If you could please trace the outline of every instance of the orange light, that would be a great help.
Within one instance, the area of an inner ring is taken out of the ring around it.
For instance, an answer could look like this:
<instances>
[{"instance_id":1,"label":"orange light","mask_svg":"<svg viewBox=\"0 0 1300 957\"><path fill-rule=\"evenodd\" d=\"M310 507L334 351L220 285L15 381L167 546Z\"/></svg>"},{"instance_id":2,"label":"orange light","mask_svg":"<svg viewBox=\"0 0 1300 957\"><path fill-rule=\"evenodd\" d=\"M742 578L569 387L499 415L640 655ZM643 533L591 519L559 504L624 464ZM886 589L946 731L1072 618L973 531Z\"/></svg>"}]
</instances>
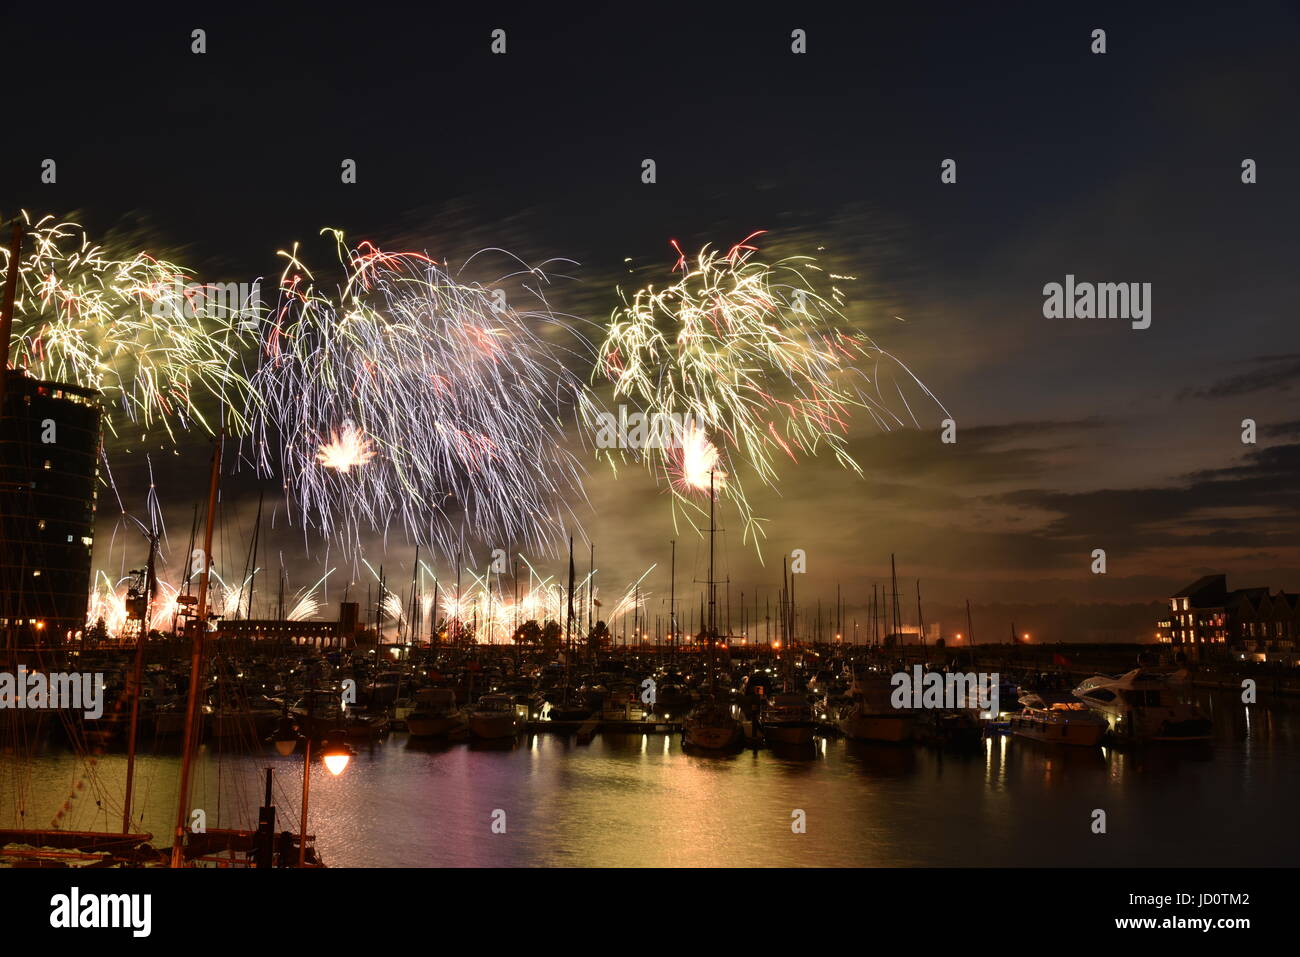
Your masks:
<instances>
[{"instance_id":1,"label":"orange light","mask_svg":"<svg viewBox=\"0 0 1300 957\"><path fill-rule=\"evenodd\" d=\"M346 768L350 760L350 755L344 754L327 754L323 756L323 760L327 768L332 775L337 776L341 774Z\"/></svg>"}]
</instances>

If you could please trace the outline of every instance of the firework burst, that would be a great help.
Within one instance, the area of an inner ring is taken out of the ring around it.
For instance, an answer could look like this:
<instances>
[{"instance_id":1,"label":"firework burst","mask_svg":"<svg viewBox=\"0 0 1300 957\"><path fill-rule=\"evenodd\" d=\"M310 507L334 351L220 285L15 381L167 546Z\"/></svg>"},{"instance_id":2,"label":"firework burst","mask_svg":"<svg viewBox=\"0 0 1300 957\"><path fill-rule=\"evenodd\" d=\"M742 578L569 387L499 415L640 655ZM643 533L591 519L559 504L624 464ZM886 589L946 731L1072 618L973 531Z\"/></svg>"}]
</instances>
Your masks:
<instances>
[{"instance_id":1,"label":"firework burst","mask_svg":"<svg viewBox=\"0 0 1300 957\"><path fill-rule=\"evenodd\" d=\"M763 530L747 499L739 468L771 488L778 484L780 464L826 453L846 469L862 474L848 449L849 423L855 413L867 415L885 431L916 421L897 380L919 388L924 397L938 404L932 393L904 366L865 335L849 330L840 293L819 294L813 280L820 270L810 257L787 258L770 264L756 258L755 233L725 253L706 247L690 261L677 245L679 278L666 287L642 287L613 312L592 378L605 377L613 386L615 400L631 402L646 418L673 423L670 442L648 444L635 456L665 481L673 493L674 521L682 513L695 525L712 479L716 495L732 500L756 546ZM888 406L894 390L905 409L900 415ZM889 390L882 386L882 376L891 376ZM612 461L620 453L602 453Z\"/></svg>"},{"instance_id":2,"label":"firework burst","mask_svg":"<svg viewBox=\"0 0 1300 957\"><path fill-rule=\"evenodd\" d=\"M28 252L21 260L9 361L41 378L70 382L99 390L106 398L105 425L116 434L120 419L147 427L160 422L170 437L174 424L213 430L200 400L214 399L226 424L239 429L249 395L239 359L246 329L256 328L247 315L214 297L195 295L196 286L181 267L140 252L124 256L92 243L80 226L48 216L26 227Z\"/></svg>"},{"instance_id":3,"label":"firework burst","mask_svg":"<svg viewBox=\"0 0 1300 957\"><path fill-rule=\"evenodd\" d=\"M335 296L323 293L293 250L281 282L281 304L269 322L260 367L251 380L259 401L250 406L257 464L267 475L278 467L301 523L340 543L356 547L365 533L401 527L411 541L453 554L466 538L494 544L510 542L547 553L576 521L573 506L584 499L580 461L567 446L564 417L593 415L593 400L565 362L594 353L589 343L549 308L540 287L549 280L540 268L522 268L489 287L465 280L422 252L388 253L366 243L348 249L340 232L329 231L335 238L347 278ZM517 280L531 298L529 309L517 309L505 299L504 284Z\"/></svg>"}]
</instances>

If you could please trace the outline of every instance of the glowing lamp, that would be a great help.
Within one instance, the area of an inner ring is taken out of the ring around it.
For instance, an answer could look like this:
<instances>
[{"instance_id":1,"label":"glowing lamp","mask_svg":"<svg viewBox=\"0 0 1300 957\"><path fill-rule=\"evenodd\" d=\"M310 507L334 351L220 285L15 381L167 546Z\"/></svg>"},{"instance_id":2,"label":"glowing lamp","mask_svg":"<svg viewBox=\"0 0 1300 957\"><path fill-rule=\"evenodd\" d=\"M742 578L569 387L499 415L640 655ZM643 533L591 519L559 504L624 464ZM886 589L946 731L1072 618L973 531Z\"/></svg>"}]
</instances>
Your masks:
<instances>
[{"instance_id":1,"label":"glowing lamp","mask_svg":"<svg viewBox=\"0 0 1300 957\"><path fill-rule=\"evenodd\" d=\"M337 743L327 744L322 753L322 759L327 769L332 775L337 777L344 772L354 754L352 750L346 743L338 742Z\"/></svg>"}]
</instances>

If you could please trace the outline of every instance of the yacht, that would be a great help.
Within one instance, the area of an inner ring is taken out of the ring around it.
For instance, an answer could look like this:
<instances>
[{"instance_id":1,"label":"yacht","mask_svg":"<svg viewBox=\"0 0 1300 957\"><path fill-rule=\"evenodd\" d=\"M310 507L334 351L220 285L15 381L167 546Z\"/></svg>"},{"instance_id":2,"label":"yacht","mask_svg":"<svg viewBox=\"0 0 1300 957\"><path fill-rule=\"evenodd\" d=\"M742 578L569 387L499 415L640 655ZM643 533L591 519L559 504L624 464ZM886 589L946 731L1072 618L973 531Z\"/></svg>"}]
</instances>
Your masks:
<instances>
[{"instance_id":1,"label":"yacht","mask_svg":"<svg viewBox=\"0 0 1300 957\"><path fill-rule=\"evenodd\" d=\"M489 694L481 697L470 713L468 721L470 734L475 738L493 740L512 738L518 734L522 723L511 695L504 694Z\"/></svg>"},{"instance_id":2,"label":"yacht","mask_svg":"<svg viewBox=\"0 0 1300 957\"><path fill-rule=\"evenodd\" d=\"M891 742L903 742L912 740L916 716L914 710L895 708L891 700L894 688L889 674L882 672L864 672L856 675L850 691L848 703L841 708L837 723L841 732L849 739Z\"/></svg>"},{"instance_id":3,"label":"yacht","mask_svg":"<svg viewBox=\"0 0 1300 957\"><path fill-rule=\"evenodd\" d=\"M983 739L983 725L979 717L979 711L972 709L955 709L951 710L927 709L917 717L915 727L915 736L922 742L936 747L960 749L980 746Z\"/></svg>"},{"instance_id":4,"label":"yacht","mask_svg":"<svg viewBox=\"0 0 1300 957\"><path fill-rule=\"evenodd\" d=\"M464 729L467 723L464 713L457 706L454 689L448 687L420 688L413 701L413 709L406 714L405 722L411 737L436 737L449 735Z\"/></svg>"},{"instance_id":5,"label":"yacht","mask_svg":"<svg viewBox=\"0 0 1300 957\"><path fill-rule=\"evenodd\" d=\"M647 713L639 693L633 684L626 682L619 682L611 686L605 698L601 711L602 721L643 721Z\"/></svg>"},{"instance_id":6,"label":"yacht","mask_svg":"<svg viewBox=\"0 0 1300 957\"><path fill-rule=\"evenodd\" d=\"M1195 706L1181 702L1173 688L1182 673L1171 675L1139 668L1118 676L1099 675L1084 680L1074 691L1074 695L1105 720L1110 731L1121 738L1160 741L1196 741L1210 739L1211 721Z\"/></svg>"},{"instance_id":7,"label":"yacht","mask_svg":"<svg viewBox=\"0 0 1300 957\"><path fill-rule=\"evenodd\" d=\"M1107 721L1076 696L1067 692L1045 691L1030 691L1019 696L1021 710L1009 716L1009 730L1013 734L1048 743L1088 747L1094 747L1100 743L1108 727Z\"/></svg>"},{"instance_id":8,"label":"yacht","mask_svg":"<svg viewBox=\"0 0 1300 957\"><path fill-rule=\"evenodd\" d=\"M731 706L717 702L710 697L702 701L687 716L684 723L683 744L689 747L711 750L727 750L739 747L743 742L743 728L740 721L735 717Z\"/></svg>"},{"instance_id":9,"label":"yacht","mask_svg":"<svg viewBox=\"0 0 1300 957\"><path fill-rule=\"evenodd\" d=\"M759 720L765 739L771 743L794 745L806 745L812 742L816 726L812 708L804 694L779 693L765 699L759 712Z\"/></svg>"}]
</instances>

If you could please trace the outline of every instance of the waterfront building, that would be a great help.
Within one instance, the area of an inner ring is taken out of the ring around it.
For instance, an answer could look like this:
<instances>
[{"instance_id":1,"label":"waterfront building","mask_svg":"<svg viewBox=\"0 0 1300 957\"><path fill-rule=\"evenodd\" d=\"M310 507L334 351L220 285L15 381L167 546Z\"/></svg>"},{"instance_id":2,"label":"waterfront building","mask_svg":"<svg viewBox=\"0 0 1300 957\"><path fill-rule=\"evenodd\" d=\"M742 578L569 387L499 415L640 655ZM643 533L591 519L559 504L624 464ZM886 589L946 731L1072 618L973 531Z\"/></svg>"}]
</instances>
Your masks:
<instances>
[{"instance_id":1,"label":"waterfront building","mask_svg":"<svg viewBox=\"0 0 1300 957\"><path fill-rule=\"evenodd\" d=\"M1231 656L1249 660L1297 663L1296 640L1300 633L1300 595L1281 591L1272 594L1266 586L1228 590L1224 574L1203 576L1170 597L1170 616L1157 623L1157 639L1196 661L1208 656Z\"/></svg>"},{"instance_id":2,"label":"waterfront building","mask_svg":"<svg viewBox=\"0 0 1300 957\"><path fill-rule=\"evenodd\" d=\"M8 645L57 644L80 637L85 626L91 571L101 415L99 392L72 385L35 379L21 369L5 370L4 404L0 412L0 635Z\"/></svg>"},{"instance_id":3,"label":"waterfront building","mask_svg":"<svg viewBox=\"0 0 1300 957\"><path fill-rule=\"evenodd\" d=\"M274 619L231 619L218 622L217 633L219 638L258 641L283 642L325 648L353 648L359 633L358 618L359 605L355 602L341 602L339 619L334 621L318 620L298 621Z\"/></svg>"}]
</instances>

